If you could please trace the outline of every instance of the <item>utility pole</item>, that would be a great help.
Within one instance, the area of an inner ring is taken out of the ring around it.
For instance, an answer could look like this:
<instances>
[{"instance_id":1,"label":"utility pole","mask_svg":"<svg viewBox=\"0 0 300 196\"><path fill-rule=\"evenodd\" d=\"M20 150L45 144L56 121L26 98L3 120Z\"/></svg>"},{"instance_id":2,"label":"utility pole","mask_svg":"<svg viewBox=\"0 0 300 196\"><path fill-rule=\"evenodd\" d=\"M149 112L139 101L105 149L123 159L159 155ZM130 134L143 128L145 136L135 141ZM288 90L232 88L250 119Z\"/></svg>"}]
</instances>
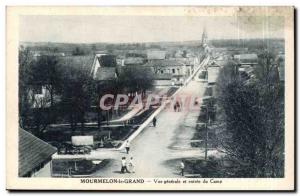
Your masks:
<instances>
[{"instance_id":1,"label":"utility pole","mask_svg":"<svg viewBox=\"0 0 300 196\"><path fill-rule=\"evenodd\" d=\"M206 105L205 109L206 107L206 121L205 126L206 130L205 128L206 133L205 140L205 160L207 160L208 146L208 123L209 119L208 110L208 106Z\"/></svg>"},{"instance_id":2,"label":"utility pole","mask_svg":"<svg viewBox=\"0 0 300 196\"><path fill-rule=\"evenodd\" d=\"M205 130L205 160L207 160L208 148L208 132L209 116L208 109L208 105L202 105L203 109L205 108L206 115Z\"/></svg>"}]
</instances>

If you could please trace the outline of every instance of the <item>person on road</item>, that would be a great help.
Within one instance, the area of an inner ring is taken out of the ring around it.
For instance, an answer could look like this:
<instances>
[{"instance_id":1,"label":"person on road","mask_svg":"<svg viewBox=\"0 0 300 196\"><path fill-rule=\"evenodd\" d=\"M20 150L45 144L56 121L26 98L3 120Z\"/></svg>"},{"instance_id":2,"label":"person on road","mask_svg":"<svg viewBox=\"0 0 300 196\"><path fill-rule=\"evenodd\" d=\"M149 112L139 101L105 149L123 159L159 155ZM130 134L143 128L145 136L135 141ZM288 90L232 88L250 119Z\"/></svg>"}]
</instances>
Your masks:
<instances>
[{"instance_id":1,"label":"person on road","mask_svg":"<svg viewBox=\"0 0 300 196\"><path fill-rule=\"evenodd\" d=\"M153 126L156 127L156 124L157 120L155 116L153 119Z\"/></svg>"},{"instance_id":2,"label":"person on road","mask_svg":"<svg viewBox=\"0 0 300 196\"><path fill-rule=\"evenodd\" d=\"M181 172L181 176L184 176L184 171L185 167L184 160L181 160L180 166Z\"/></svg>"},{"instance_id":3,"label":"person on road","mask_svg":"<svg viewBox=\"0 0 300 196\"><path fill-rule=\"evenodd\" d=\"M129 172L128 171L127 166L126 157L122 157L121 164L121 173Z\"/></svg>"},{"instance_id":4,"label":"person on road","mask_svg":"<svg viewBox=\"0 0 300 196\"><path fill-rule=\"evenodd\" d=\"M126 143L125 147L127 155L128 153L129 155L130 145L129 140L127 140Z\"/></svg>"},{"instance_id":5,"label":"person on road","mask_svg":"<svg viewBox=\"0 0 300 196\"><path fill-rule=\"evenodd\" d=\"M177 111L177 107L175 103L174 106L173 105L174 108L175 113Z\"/></svg>"},{"instance_id":6,"label":"person on road","mask_svg":"<svg viewBox=\"0 0 300 196\"><path fill-rule=\"evenodd\" d=\"M126 169L128 169L130 173L135 173L135 167L133 159L133 157L131 157L128 164L128 168Z\"/></svg>"},{"instance_id":7,"label":"person on road","mask_svg":"<svg viewBox=\"0 0 300 196\"><path fill-rule=\"evenodd\" d=\"M177 100L176 105L177 111L180 112L180 105L178 101Z\"/></svg>"}]
</instances>

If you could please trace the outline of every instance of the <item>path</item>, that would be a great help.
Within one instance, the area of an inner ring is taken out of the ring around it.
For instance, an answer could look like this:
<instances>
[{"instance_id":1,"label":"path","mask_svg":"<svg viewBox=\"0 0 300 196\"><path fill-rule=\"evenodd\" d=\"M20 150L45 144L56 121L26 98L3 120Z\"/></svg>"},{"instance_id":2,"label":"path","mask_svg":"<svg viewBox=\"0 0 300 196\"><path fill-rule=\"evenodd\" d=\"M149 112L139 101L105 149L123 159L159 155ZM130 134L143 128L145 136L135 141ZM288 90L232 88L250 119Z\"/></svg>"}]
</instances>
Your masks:
<instances>
[{"instance_id":1,"label":"path","mask_svg":"<svg viewBox=\"0 0 300 196\"><path fill-rule=\"evenodd\" d=\"M179 177L177 168L170 167L166 162L169 160L182 158L203 156L203 150L196 148L191 148L189 144L195 130L194 127L199 111L187 111L175 112L171 109L167 108L159 114L157 118L158 120L157 127L149 126L140 133L131 144L131 148L128 156L125 152L113 152L113 159L110 163L100 170L96 172L93 176L104 177ZM184 95L193 95L202 97L206 84L192 81L178 93L179 96ZM136 166L136 172L133 174L120 174L120 161L123 156L127 157L128 160L132 155Z\"/></svg>"}]
</instances>

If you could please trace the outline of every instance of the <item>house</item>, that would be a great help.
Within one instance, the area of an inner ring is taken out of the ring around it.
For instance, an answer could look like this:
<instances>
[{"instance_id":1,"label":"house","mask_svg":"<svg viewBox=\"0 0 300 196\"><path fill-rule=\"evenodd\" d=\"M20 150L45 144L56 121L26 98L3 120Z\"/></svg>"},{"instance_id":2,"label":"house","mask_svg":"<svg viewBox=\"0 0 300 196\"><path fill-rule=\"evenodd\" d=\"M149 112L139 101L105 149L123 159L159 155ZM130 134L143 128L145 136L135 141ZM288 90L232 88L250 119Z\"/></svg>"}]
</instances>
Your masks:
<instances>
[{"instance_id":1,"label":"house","mask_svg":"<svg viewBox=\"0 0 300 196\"><path fill-rule=\"evenodd\" d=\"M107 81L112 80L116 78L118 74L117 63L116 58L114 55L102 54L96 54L93 61L91 70L90 72L94 80L101 81Z\"/></svg>"},{"instance_id":2,"label":"house","mask_svg":"<svg viewBox=\"0 0 300 196\"><path fill-rule=\"evenodd\" d=\"M253 54L254 53L250 54L244 54L234 55L234 58L233 59L240 65L249 65L254 66L258 64L258 58L257 54Z\"/></svg>"},{"instance_id":3,"label":"house","mask_svg":"<svg viewBox=\"0 0 300 196\"><path fill-rule=\"evenodd\" d=\"M19 145L18 150L19 148L18 167L18 173L19 177L51 177L52 155L56 153L57 149L49 144L38 138L21 128L19 128Z\"/></svg>"},{"instance_id":4,"label":"house","mask_svg":"<svg viewBox=\"0 0 300 196\"><path fill-rule=\"evenodd\" d=\"M175 85L175 81L172 80L172 74L164 73L166 74L156 74L154 77L154 83L153 85L157 87L159 87L170 86Z\"/></svg>"},{"instance_id":5,"label":"house","mask_svg":"<svg viewBox=\"0 0 300 196\"><path fill-rule=\"evenodd\" d=\"M174 82L172 83L179 84L183 84L184 80L192 73L192 68L189 64L185 64L181 62L174 60L165 59L163 60L157 60L148 62L143 66L150 67L155 75L156 78L161 78L162 75L164 79L168 78Z\"/></svg>"},{"instance_id":6,"label":"house","mask_svg":"<svg viewBox=\"0 0 300 196\"><path fill-rule=\"evenodd\" d=\"M28 97L29 103L31 108L49 108L51 105L50 92L46 85L40 84L33 84L35 85L31 85L29 90Z\"/></svg>"},{"instance_id":7,"label":"house","mask_svg":"<svg viewBox=\"0 0 300 196\"><path fill-rule=\"evenodd\" d=\"M254 79L254 77L255 77L253 73L254 69L255 66L258 65L258 58L257 54L251 53L247 54L243 54L235 55L233 57L234 60L237 64L237 69L240 76L242 78L246 81L246 80L248 81L250 79Z\"/></svg>"},{"instance_id":8,"label":"house","mask_svg":"<svg viewBox=\"0 0 300 196\"><path fill-rule=\"evenodd\" d=\"M158 50L149 50L151 51L147 51L147 57L148 61L157 60L162 60L166 59L166 51Z\"/></svg>"},{"instance_id":9,"label":"house","mask_svg":"<svg viewBox=\"0 0 300 196\"><path fill-rule=\"evenodd\" d=\"M184 64L187 66L190 66L192 71L193 71L196 64L200 64L198 62L198 58L194 57L185 57L177 58L171 57L173 58L169 58L169 60L174 60Z\"/></svg>"},{"instance_id":10,"label":"house","mask_svg":"<svg viewBox=\"0 0 300 196\"><path fill-rule=\"evenodd\" d=\"M139 66L144 64L145 63L145 59L141 57L127 57L123 62L122 66Z\"/></svg>"},{"instance_id":11,"label":"house","mask_svg":"<svg viewBox=\"0 0 300 196\"><path fill-rule=\"evenodd\" d=\"M219 65L214 62L208 66L207 69L207 81L209 85L215 85L213 84L217 83L219 73L220 69L220 65Z\"/></svg>"}]
</instances>

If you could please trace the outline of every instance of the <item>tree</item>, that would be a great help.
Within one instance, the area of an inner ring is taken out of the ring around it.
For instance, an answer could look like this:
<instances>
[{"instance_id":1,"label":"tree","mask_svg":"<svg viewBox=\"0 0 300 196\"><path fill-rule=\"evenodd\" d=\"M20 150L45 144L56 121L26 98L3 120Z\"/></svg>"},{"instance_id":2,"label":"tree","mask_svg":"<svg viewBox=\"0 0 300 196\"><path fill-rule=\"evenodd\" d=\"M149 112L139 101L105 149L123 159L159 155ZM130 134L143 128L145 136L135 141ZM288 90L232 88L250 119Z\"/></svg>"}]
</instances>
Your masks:
<instances>
[{"instance_id":1,"label":"tree","mask_svg":"<svg viewBox=\"0 0 300 196\"><path fill-rule=\"evenodd\" d=\"M223 131L220 141L221 146L224 148L226 153L239 165L234 172L239 177L283 177L284 161L283 155L284 153L284 95L283 90L275 76L275 69L271 68L271 59L260 59L260 64L254 72L258 72L262 75L256 75L258 79L246 84L239 76L234 65L227 65L221 71L218 84L218 103L221 109L221 115L219 115L220 125L219 129ZM267 55L263 55L259 58L271 58Z\"/></svg>"},{"instance_id":2,"label":"tree","mask_svg":"<svg viewBox=\"0 0 300 196\"><path fill-rule=\"evenodd\" d=\"M54 104L54 94L60 92L62 85L63 81L62 80L62 70L60 66L59 65L59 58L55 56L48 55L46 56L41 56L41 57L37 59L36 63L32 66L32 78L30 82L33 85L41 85L46 87L50 94L50 100L51 108Z\"/></svg>"},{"instance_id":3,"label":"tree","mask_svg":"<svg viewBox=\"0 0 300 196\"><path fill-rule=\"evenodd\" d=\"M134 93L138 92L145 93L146 90L152 87L154 78L152 72L148 69L143 67L139 67L131 66L132 67L127 67L122 70L118 79L118 83L122 89L126 89L129 93Z\"/></svg>"},{"instance_id":4,"label":"tree","mask_svg":"<svg viewBox=\"0 0 300 196\"><path fill-rule=\"evenodd\" d=\"M38 58L34 58L32 52L27 48L21 47L19 51L19 96L20 126L32 132L39 137L43 137L43 132L49 124L54 122L56 115L56 111L54 107L54 94L60 90L61 83L60 76L60 71L58 65L58 59L54 56L42 56ZM36 93L35 90L38 89L43 89L44 87L47 92L40 96L41 92Z\"/></svg>"},{"instance_id":5,"label":"tree","mask_svg":"<svg viewBox=\"0 0 300 196\"><path fill-rule=\"evenodd\" d=\"M29 91L30 89L28 83L32 80L31 73L31 69L34 62L33 54L31 53L29 49L21 46L19 49L19 126L27 130L29 122L28 123L29 119L28 113L30 109L29 98Z\"/></svg>"},{"instance_id":6,"label":"tree","mask_svg":"<svg viewBox=\"0 0 300 196\"><path fill-rule=\"evenodd\" d=\"M93 80L89 74L84 70L75 68L70 66L63 72L65 73L63 78L64 82L62 89L61 106L62 112L68 117L72 132L75 132L80 122L81 126L81 131L83 131L85 124L85 116L86 112L90 109L91 104L95 96L94 94L95 90L95 85Z\"/></svg>"}]
</instances>

